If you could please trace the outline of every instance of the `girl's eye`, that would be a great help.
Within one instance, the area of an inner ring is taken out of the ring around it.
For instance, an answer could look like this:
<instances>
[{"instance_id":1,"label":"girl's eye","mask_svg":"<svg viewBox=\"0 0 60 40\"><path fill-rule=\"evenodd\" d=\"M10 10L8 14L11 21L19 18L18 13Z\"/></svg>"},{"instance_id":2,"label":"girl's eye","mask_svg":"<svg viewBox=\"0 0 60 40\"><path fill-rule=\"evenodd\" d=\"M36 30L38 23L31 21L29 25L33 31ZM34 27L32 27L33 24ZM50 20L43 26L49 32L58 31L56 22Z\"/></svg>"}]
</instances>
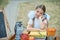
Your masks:
<instances>
[{"instance_id":1,"label":"girl's eye","mask_svg":"<svg viewBox=\"0 0 60 40\"><path fill-rule=\"evenodd\" d=\"M42 14L44 13L39 13Z\"/></svg>"},{"instance_id":2,"label":"girl's eye","mask_svg":"<svg viewBox=\"0 0 60 40\"><path fill-rule=\"evenodd\" d=\"M39 12L38 10L37 13Z\"/></svg>"},{"instance_id":3,"label":"girl's eye","mask_svg":"<svg viewBox=\"0 0 60 40\"><path fill-rule=\"evenodd\" d=\"M35 11L38 13L43 14L43 13L38 12L40 11Z\"/></svg>"}]
</instances>

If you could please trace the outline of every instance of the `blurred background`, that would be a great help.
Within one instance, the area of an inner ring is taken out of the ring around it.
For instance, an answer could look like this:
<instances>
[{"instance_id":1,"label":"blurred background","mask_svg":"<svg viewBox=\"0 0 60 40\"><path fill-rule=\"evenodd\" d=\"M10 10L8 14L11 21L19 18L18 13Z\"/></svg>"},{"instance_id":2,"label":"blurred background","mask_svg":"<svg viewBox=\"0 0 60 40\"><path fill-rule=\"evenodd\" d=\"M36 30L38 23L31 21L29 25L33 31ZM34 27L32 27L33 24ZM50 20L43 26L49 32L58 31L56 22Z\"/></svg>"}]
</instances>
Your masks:
<instances>
[{"instance_id":1,"label":"blurred background","mask_svg":"<svg viewBox=\"0 0 60 40\"><path fill-rule=\"evenodd\" d=\"M19 2L18 9L17 21L22 21L24 26L26 27L27 26L28 18L27 16L29 11L34 10L37 5L44 4L46 7L46 14L47 12L50 16L49 25L49 27L56 28L57 30L56 36L57 35L59 35L60 33L60 0L0 0L0 9L6 7L9 3L11 1ZM13 13L13 15L14 15L14 14Z\"/></svg>"}]
</instances>

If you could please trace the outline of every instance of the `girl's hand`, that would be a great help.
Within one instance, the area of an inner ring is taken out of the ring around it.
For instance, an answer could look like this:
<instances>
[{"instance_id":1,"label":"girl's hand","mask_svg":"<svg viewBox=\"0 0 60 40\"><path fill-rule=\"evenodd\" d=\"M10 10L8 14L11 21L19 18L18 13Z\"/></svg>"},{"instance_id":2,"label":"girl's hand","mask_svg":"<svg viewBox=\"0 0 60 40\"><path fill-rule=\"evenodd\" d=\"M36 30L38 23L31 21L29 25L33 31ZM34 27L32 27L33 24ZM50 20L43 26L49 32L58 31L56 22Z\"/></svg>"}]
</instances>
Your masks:
<instances>
[{"instance_id":1,"label":"girl's hand","mask_svg":"<svg viewBox=\"0 0 60 40\"><path fill-rule=\"evenodd\" d=\"M41 29L40 27L40 31L46 31L46 29Z\"/></svg>"}]
</instances>

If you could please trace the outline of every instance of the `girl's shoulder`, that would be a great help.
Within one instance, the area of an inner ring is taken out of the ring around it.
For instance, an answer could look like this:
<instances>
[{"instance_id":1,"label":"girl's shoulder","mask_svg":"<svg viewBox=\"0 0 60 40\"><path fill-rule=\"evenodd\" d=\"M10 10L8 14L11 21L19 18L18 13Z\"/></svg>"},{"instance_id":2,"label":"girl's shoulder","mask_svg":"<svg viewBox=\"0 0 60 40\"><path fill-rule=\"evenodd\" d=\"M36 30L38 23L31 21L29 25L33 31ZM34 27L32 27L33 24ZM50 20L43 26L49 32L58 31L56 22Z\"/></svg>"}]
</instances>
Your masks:
<instances>
[{"instance_id":1,"label":"girl's shoulder","mask_svg":"<svg viewBox=\"0 0 60 40\"><path fill-rule=\"evenodd\" d=\"M29 11L28 15L28 19L29 17L30 19L35 17L35 11L33 10L31 11Z\"/></svg>"},{"instance_id":2,"label":"girl's shoulder","mask_svg":"<svg viewBox=\"0 0 60 40\"><path fill-rule=\"evenodd\" d=\"M50 15L46 13L45 12L45 16L49 22L50 16Z\"/></svg>"}]
</instances>

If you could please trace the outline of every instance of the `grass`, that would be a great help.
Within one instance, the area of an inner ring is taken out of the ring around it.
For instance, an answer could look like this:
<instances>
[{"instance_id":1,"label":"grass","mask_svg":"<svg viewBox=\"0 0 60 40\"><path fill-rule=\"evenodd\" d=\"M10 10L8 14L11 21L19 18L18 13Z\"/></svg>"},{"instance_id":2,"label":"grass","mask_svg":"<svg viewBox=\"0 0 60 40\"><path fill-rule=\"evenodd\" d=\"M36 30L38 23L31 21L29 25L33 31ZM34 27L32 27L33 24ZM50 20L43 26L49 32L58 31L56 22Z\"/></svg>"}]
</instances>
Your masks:
<instances>
[{"instance_id":1,"label":"grass","mask_svg":"<svg viewBox=\"0 0 60 40\"><path fill-rule=\"evenodd\" d=\"M0 0L0 9L3 8L8 4L9 0Z\"/></svg>"},{"instance_id":2,"label":"grass","mask_svg":"<svg viewBox=\"0 0 60 40\"><path fill-rule=\"evenodd\" d=\"M46 9L46 14L47 12L50 16L51 17L49 23L49 27L56 28L57 30L57 35L59 35L60 33L59 29L60 31L60 1L58 0L54 0L56 1L52 0L49 1L49 0L44 1L46 0L41 1L43 0L31 0L26 2L22 2L19 4L19 8L17 9L19 9L19 13L17 19L17 21L21 21L22 20L25 27L27 26L28 18L27 16L28 12L35 9L36 5L42 4L46 5L47 11Z\"/></svg>"}]
</instances>

